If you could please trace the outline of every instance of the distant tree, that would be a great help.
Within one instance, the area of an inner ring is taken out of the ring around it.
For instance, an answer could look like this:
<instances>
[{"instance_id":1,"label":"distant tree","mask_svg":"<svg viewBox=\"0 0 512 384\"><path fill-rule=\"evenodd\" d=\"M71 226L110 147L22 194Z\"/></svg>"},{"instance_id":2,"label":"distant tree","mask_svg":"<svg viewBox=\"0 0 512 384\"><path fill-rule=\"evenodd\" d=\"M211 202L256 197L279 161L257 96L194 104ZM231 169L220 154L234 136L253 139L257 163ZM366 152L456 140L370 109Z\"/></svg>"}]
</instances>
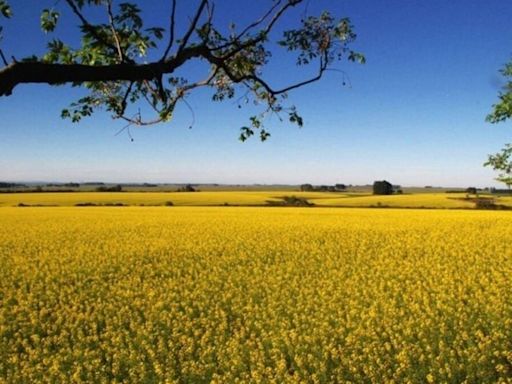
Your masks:
<instances>
[{"instance_id":1,"label":"distant tree","mask_svg":"<svg viewBox=\"0 0 512 384\"><path fill-rule=\"evenodd\" d=\"M383 181L375 181L373 184L373 194L378 195L391 195L393 192L393 185L384 179Z\"/></svg>"},{"instance_id":2,"label":"distant tree","mask_svg":"<svg viewBox=\"0 0 512 384\"><path fill-rule=\"evenodd\" d=\"M471 194L476 195L478 192L476 187L469 187L466 189L466 193L469 194Z\"/></svg>"},{"instance_id":3,"label":"distant tree","mask_svg":"<svg viewBox=\"0 0 512 384\"><path fill-rule=\"evenodd\" d=\"M300 186L300 190L304 192L306 192L313 191L314 189L313 185L311 184L303 184Z\"/></svg>"},{"instance_id":4,"label":"distant tree","mask_svg":"<svg viewBox=\"0 0 512 384\"><path fill-rule=\"evenodd\" d=\"M196 192L196 189L190 184L186 184L186 185L181 187L177 189L177 192Z\"/></svg>"},{"instance_id":5,"label":"distant tree","mask_svg":"<svg viewBox=\"0 0 512 384\"><path fill-rule=\"evenodd\" d=\"M232 99L239 93L237 105L241 107L245 102L262 106L261 113L250 117L250 125L241 128L241 141L257 133L263 141L271 134L263 128L264 117L274 114L302 127L303 120L294 106L286 104L287 92L320 80L335 63L342 60L364 63L365 57L350 48L357 37L349 18L335 19L327 10L316 16L308 14L308 0L267 0L267 8L246 25L219 25L215 16L215 0L182 1L170 0L166 28L146 24L142 16L142 5L149 7L156 1L118 2L111 0L54 0L52 8L42 10L40 19L42 32L56 36L50 40L45 55L8 60L14 53L4 53L0 48L0 61L4 66L0 71L0 96L9 96L17 85L27 83L43 83L53 85L68 83L85 88L89 93L62 111L62 117L77 122L101 108L111 113L113 118L125 120L128 125L141 126L172 120L177 103L186 102L186 96L200 88L211 88L213 101ZM279 49L295 55L296 64L301 67L311 65L315 66L312 76L294 76L298 81L277 86L263 75L272 54ZM72 40L58 33L58 22L67 17L75 17L81 38ZM291 22L296 19L297 27L282 31L280 38L276 36L279 23L286 18ZM137 107L130 110L129 106L139 102L147 103L154 112L152 116L144 116ZM0 17L10 18L13 14L8 0L0 0ZM191 18L183 14L183 3L195 4ZM248 1L231 1L230 6L243 10ZM204 68L204 77L198 81L191 76L199 68ZM19 39L30 38L20 28ZM177 26L181 20L189 20L182 29ZM304 8L295 12L291 11L302 4ZM24 6L21 1L12 3L18 6ZM274 43L273 53L268 48ZM206 64L198 67L198 61Z\"/></svg>"},{"instance_id":6,"label":"distant tree","mask_svg":"<svg viewBox=\"0 0 512 384\"><path fill-rule=\"evenodd\" d=\"M96 191L99 192L122 192L122 186L119 184L112 186L108 187L103 185L96 188Z\"/></svg>"},{"instance_id":7,"label":"distant tree","mask_svg":"<svg viewBox=\"0 0 512 384\"><path fill-rule=\"evenodd\" d=\"M335 189L341 191L345 190L346 189L346 185L344 184L335 184Z\"/></svg>"}]
</instances>

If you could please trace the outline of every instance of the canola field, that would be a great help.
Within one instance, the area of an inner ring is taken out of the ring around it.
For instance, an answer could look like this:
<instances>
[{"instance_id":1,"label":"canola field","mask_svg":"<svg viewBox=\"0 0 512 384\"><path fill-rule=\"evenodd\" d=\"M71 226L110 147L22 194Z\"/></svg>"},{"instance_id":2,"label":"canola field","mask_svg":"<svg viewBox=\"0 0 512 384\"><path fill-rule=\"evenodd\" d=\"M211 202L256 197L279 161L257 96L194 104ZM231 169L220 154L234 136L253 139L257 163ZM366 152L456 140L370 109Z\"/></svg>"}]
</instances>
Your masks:
<instances>
[{"instance_id":1,"label":"canola field","mask_svg":"<svg viewBox=\"0 0 512 384\"><path fill-rule=\"evenodd\" d=\"M0 383L438 383L512 383L512 218L509 212L426 210L224 207L92 207L20 208L0 207Z\"/></svg>"},{"instance_id":2,"label":"canola field","mask_svg":"<svg viewBox=\"0 0 512 384\"><path fill-rule=\"evenodd\" d=\"M474 202L465 199L466 193L419 193L379 196L366 193L353 193L305 192L289 191L212 191L190 192L76 192L12 193L0 193L0 207L9 207L21 205L32 206L73 206L86 204L97 205L107 205L120 204L132 206L162 206L169 202L177 206L221 206L225 205L240 206L259 206L282 202L284 196L293 196L304 199L318 207L374 207L448 209L471 209L475 207ZM480 195L486 197L493 197L495 204L512 207L512 196Z\"/></svg>"}]
</instances>

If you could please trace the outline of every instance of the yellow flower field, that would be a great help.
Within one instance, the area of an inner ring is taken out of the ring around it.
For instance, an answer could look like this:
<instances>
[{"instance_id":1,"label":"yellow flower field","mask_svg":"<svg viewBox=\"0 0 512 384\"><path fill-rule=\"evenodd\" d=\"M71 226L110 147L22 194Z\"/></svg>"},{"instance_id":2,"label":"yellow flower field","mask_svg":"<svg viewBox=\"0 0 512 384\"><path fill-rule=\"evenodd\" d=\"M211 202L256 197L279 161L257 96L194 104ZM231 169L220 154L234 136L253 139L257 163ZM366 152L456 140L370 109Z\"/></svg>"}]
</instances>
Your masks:
<instances>
[{"instance_id":1,"label":"yellow flower field","mask_svg":"<svg viewBox=\"0 0 512 384\"><path fill-rule=\"evenodd\" d=\"M475 207L474 202L464 200L466 193L425 193L397 194L385 196L372 195L367 193L345 193L282 191L211 191L189 192L74 192L58 193L54 192L34 193L0 193L0 207L8 207L17 206L21 204L31 206L72 206L89 203L99 205L113 204L160 206L170 202L178 206L219 206L223 205L246 206L257 206L266 205L270 202L280 202L284 196L294 196L305 199L320 207L377 207L410 208L427 208L470 209ZM512 196L492 196L496 204L512 207Z\"/></svg>"},{"instance_id":2,"label":"yellow flower field","mask_svg":"<svg viewBox=\"0 0 512 384\"><path fill-rule=\"evenodd\" d=\"M366 209L221 207L25 208L4 207L0 209L0 383L211 383L512 383L512 217L509 212Z\"/></svg>"},{"instance_id":3,"label":"yellow flower field","mask_svg":"<svg viewBox=\"0 0 512 384\"><path fill-rule=\"evenodd\" d=\"M174 205L185 206L211 206L228 204L249 206L254 205L265 205L269 201L279 201L281 196L292 195L314 200L321 199L332 199L333 195L339 198L347 196L345 194L320 192L261 191L204 191L200 192L85 192L47 193L14 193L0 194L0 207L15 206L19 204L49 206L72 206L85 203L106 204L145 205L154 206L163 205L170 200Z\"/></svg>"}]
</instances>

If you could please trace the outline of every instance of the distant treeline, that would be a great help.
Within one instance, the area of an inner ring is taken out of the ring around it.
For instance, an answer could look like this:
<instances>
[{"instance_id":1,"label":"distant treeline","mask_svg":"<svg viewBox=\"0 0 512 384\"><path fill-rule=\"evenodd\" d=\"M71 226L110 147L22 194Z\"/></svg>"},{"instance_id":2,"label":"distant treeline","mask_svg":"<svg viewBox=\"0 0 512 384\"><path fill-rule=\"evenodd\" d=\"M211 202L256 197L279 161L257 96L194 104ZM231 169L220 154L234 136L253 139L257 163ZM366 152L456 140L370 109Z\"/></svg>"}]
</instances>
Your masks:
<instances>
[{"instance_id":1,"label":"distant treeline","mask_svg":"<svg viewBox=\"0 0 512 384\"><path fill-rule=\"evenodd\" d=\"M345 184L325 185L315 186L311 184L302 184L299 189L303 192L313 192L311 191L320 192L336 192L343 191L347 188Z\"/></svg>"},{"instance_id":2,"label":"distant treeline","mask_svg":"<svg viewBox=\"0 0 512 384\"><path fill-rule=\"evenodd\" d=\"M24 184L23 184L7 182L0 182L0 188L25 188L28 186Z\"/></svg>"},{"instance_id":3,"label":"distant treeline","mask_svg":"<svg viewBox=\"0 0 512 384\"><path fill-rule=\"evenodd\" d=\"M79 188L80 186L80 184L78 183L63 183L65 184L49 183L51 184L46 184L46 187L62 187L75 188Z\"/></svg>"},{"instance_id":4,"label":"distant treeline","mask_svg":"<svg viewBox=\"0 0 512 384\"><path fill-rule=\"evenodd\" d=\"M134 183L130 183L132 184L120 184L124 187L152 187L150 188L158 187L158 184L146 183L140 184Z\"/></svg>"},{"instance_id":5,"label":"distant treeline","mask_svg":"<svg viewBox=\"0 0 512 384\"><path fill-rule=\"evenodd\" d=\"M45 189L40 186L37 186L39 187L19 190L0 190L1 195L2 194L13 194L34 193L61 193L72 192L76 192L76 190L70 189L60 189L56 190L52 189Z\"/></svg>"},{"instance_id":6,"label":"distant treeline","mask_svg":"<svg viewBox=\"0 0 512 384\"><path fill-rule=\"evenodd\" d=\"M512 190L510 189L501 189L491 188L490 191L490 193L495 194L505 194L512 195Z\"/></svg>"},{"instance_id":7,"label":"distant treeline","mask_svg":"<svg viewBox=\"0 0 512 384\"><path fill-rule=\"evenodd\" d=\"M491 187L492 188L483 188L469 187L465 189L451 190L444 191L446 192L444 193L460 193L477 194L481 192L487 192L493 194L503 194L512 195L512 190L510 189L499 189Z\"/></svg>"},{"instance_id":8,"label":"distant treeline","mask_svg":"<svg viewBox=\"0 0 512 384\"><path fill-rule=\"evenodd\" d=\"M101 186L97 188L96 189L97 192L122 192L122 186L119 184L112 186Z\"/></svg>"}]
</instances>

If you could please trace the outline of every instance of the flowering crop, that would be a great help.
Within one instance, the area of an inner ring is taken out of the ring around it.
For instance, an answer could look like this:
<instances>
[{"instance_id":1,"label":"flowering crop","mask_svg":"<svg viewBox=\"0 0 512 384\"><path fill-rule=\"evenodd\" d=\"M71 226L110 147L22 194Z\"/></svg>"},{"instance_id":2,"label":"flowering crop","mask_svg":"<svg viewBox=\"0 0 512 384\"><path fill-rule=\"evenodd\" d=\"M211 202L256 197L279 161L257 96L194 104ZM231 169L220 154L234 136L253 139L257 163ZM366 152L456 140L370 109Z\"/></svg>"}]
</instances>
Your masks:
<instances>
[{"instance_id":1,"label":"flowering crop","mask_svg":"<svg viewBox=\"0 0 512 384\"><path fill-rule=\"evenodd\" d=\"M294 196L305 199L318 206L356 207L367 207L426 208L475 208L475 202L464 200L466 193L419 193L382 196L362 193L301 192L288 190L286 191L213 191L191 192L78 192L67 193L57 192L33 193L6 193L0 194L0 207L21 205L60 206L73 206L83 204L92 204L99 205L112 204L161 206L170 201L173 205L184 206L218 206L223 205L246 206L257 206L282 201L283 196ZM497 197L493 195L483 195L495 199L496 204L512 207L512 197L508 196Z\"/></svg>"},{"instance_id":2,"label":"flowering crop","mask_svg":"<svg viewBox=\"0 0 512 384\"><path fill-rule=\"evenodd\" d=\"M467 211L383 210L312 208L161 207L87 208L16 208L0 207L0 383L61 382L136 383L333 383L383 382L512 383L512 226L509 212Z\"/></svg>"}]
</instances>

